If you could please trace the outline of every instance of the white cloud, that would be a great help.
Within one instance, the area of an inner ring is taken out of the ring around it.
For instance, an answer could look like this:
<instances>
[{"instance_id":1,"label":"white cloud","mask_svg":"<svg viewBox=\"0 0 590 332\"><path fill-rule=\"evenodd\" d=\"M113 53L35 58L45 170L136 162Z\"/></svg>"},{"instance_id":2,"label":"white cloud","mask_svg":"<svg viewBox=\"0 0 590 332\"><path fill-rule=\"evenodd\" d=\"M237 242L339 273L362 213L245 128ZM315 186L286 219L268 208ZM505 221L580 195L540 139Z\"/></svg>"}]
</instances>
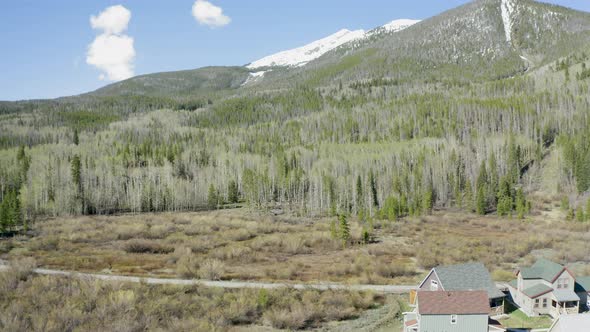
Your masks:
<instances>
[{"instance_id":1,"label":"white cloud","mask_svg":"<svg viewBox=\"0 0 590 332\"><path fill-rule=\"evenodd\" d=\"M131 18L131 12L127 9L121 5L118 5L109 7L102 12L97 16L91 16L90 21L93 29L102 30L107 34L119 34L125 31Z\"/></svg>"},{"instance_id":2,"label":"white cloud","mask_svg":"<svg viewBox=\"0 0 590 332\"><path fill-rule=\"evenodd\" d=\"M123 33L127 30L131 16L131 12L120 4L106 9L97 16L91 16L90 21L92 28L101 30L101 34L97 36L93 42L88 47L86 62L96 67L105 73L100 74L99 79L115 81L123 80L134 76L134 63L135 55L134 42L133 38Z\"/></svg>"},{"instance_id":3,"label":"white cloud","mask_svg":"<svg viewBox=\"0 0 590 332\"><path fill-rule=\"evenodd\" d=\"M210 27L221 27L227 25L231 22L231 18L223 14L222 8L216 6L209 2L205 0L197 0L193 5L192 9L192 13L195 18L200 24L209 26Z\"/></svg>"}]
</instances>

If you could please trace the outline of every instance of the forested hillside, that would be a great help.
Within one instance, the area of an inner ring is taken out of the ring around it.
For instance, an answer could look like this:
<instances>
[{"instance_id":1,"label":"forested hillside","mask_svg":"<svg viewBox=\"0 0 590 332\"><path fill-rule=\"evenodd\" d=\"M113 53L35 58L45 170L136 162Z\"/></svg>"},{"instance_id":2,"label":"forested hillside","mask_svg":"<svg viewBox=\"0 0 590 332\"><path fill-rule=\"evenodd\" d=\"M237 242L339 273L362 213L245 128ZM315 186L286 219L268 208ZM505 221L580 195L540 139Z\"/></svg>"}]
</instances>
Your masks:
<instances>
[{"instance_id":1,"label":"forested hillside","mask_svg":"<svg viewBox=\"0 0 590 332\"><path fill-rule=\"evenodd\" d=\"M245 84L250 72L245 68L206 68L202 70L144 76L118 83L89 94L48 101L0 103L0 185L2 230L17 229L38 216L130 212L195 210L242 202L255 209L283 209L307 216L353 214L366 221L375 218L392 220L444 208L524 217L531 208L530 194L540 189L537 175L548 153L559 155L554 187L549 194L563 193L569 208L586 218L585 205L575 198L590 188L589 51L590 15L526 0L515 1L508 18L500 0L479 0L397 32L377 34L368 40L345 45L298 69L270 69L261 81Z\"/></svg>"}]
</instances>

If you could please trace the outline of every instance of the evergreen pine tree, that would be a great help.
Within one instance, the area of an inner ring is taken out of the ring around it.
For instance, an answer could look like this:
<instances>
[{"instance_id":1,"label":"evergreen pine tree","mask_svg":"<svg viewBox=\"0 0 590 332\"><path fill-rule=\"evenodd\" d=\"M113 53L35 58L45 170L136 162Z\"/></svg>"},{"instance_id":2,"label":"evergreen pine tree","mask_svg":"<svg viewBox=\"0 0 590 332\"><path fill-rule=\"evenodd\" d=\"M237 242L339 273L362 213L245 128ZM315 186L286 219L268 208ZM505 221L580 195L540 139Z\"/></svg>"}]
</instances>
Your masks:
<instances>
[{"instance_id":1,"label":"evergreen pine tree","mask_svg":"<svg viewBox=\"0 0 590 332\"><path fill-rule=\"evenodd\" d=\"M17 153L17 160L18 162L22 162L26 157L25 147L24 145L20 145L18 150Z\"/></svg>"},{"instance_id":2,"label":"evergreen pine tree","mask_svg":"<svg viewBox=\"0 0 590 332\"><path fill-rule=\"evenodd\" d=\"M347 218L344 214L343 214L339 216L339 227L340 225L339 232L339 236L343 243L343 246L346 246L350 238L350 227Z\"/></svg>"},{"instance_id":3,"label":"evergreen pine tree","mask_svg":"<svg viewBox=\"0 0 590 332\"><path fill-rule=\"evenodd\" d=\"M487 194L486 196L488 185L488 176L486 168L486 164L485 161L482 161L479 172L476 184L476 190L477 190L476 194L475 209L478 214L483 215L486 213L488 204L487 203Z\"/></svg>"},{"instance_id":4,"label":"evergreen pine tree","mask_svg":"<svg viewBox=\"0 0 590 332\"><path fill-rule=\"evenodd\" d=\"M77 190L78 194L82 194L82 181L81 174L82 176L81 169L81 161L79 156L75 155L72 160L71 163L71 170L72 180Z\"/></svg>"},{"instance_id":5,"label":"evergreen pine tree","mask_svg":"<svg viewBox=\"0 0 590 332\"><path fill-rule=\"evenodd\" d=\"M76 154L71 161L71 171L72 181L75 187L76 195L75 199L79 207L84 214L86 211L83 188L82 175L82 167L80 157Z\"/></svg>"},{"instance_id":6,"label":"evergreen pine tree","mask_svg":"<svg viewBox=\"0 0 590 332\"><path fill-rule=\"evenodd\" d=\"M19 169L18 187L20 187L26 180L31 161L30 157L26 155L25 146L21 145L18 150L17 155L17 162Z\"/></svg>"},{"instance_id":7,"label":"evergreen pine tree","mask_svg":"<svg viewBox=\"0 0 590 332\"><path fill-rule=\"evenodd\" d=\"M228 202L232 204L238 203L239 201L239 189L237 184L235 180L231 180L228 185Z\"/></svg>"},{"instance_id":8,"label":"evergreen pine tree","mask_svg":"<svg viewBox=\"0 0 590 332\"><path fill-rule=\"evenodd\" d=\"M216 189L212 183L209 187L207 199L207 204L209 209L217 209L219 201L218 194Z\"/></svg>"},{"instance_id":9,"label":"evergreen pine tree","mask_svg":"<svg viewBox=\"0 0 590 332\"><path fill-rule=\"evenodd\" d=\"M369 230L367 228L363 228L362 235L362 241L365 245L370 243L371 241L371 236Z\"/></svg>"},{"instance_id":10,"label":"evergreen pine tree","mask_svg":"<svg viewBox=\"0 0 590 332\"><path fill-rule=\"evenodd\" d=\"M476 188L483 188L485 193L485 190L488 184L488 175L487 173L485 161L482 161L479 171L476 183Z\"/></svg>"},{"instance_id":11,"label":"evergreen pine tree","mask_svg":"<svg viewBox=\"0 0 590 332\"><path fill-rule=\"evenodd\" d=\"M378 194L376 181L375 176L372 170L370 170L369 175L369 180L371 192L373 206L375 207L379 207Z\"/></svg>"},{"instance_id":12,"label":"evergreen pine tree","mask_svg":"<svg viewBox=\"0 0 590 332\"><path fill-rule=\"evenodd\" d=\"M74 131L73 138L73 142L76 146L79 145L79 133L77 127Z\"/></svg>"},{"instance_id":13,"label":"evergreen pine tree","mask_svg":"<svg viewBox=\"0 0 590 332\"><path fill-rule=\"evenodd\" d=\"M490 156L488 169L489 167L488 178L489 178L488 183L488 191L487 195L492 205L496 205L498 201L499 197L496 196L498 192L499 182L498 167L496 157L494 152Z\"/></svg>"},{"instance_id":14,"label":"evergreen pine tree","mask_svg":"<svg viewBox=\"0 0 590 332\"><path fill-rule=\"evenodd\" d=\"M477 191L476 204L476 213L480 215L485 215L486 213L486 208L485 191L483 186L480 186Z\"/></svg>"},{"instance_id":15,"label":"evergreen pine tree","mask_svg":"<svg viewBox=\"0 0 590 332\"><path fill-rule=\"evenodd\" d=\"M514 141L514 137L511 137L509 142L508 161L508 172L510 175L512 183L518 183L520 179L521 165L521 151L520 147Z\"/></svg>"},{"instance_id":16,"label":"evergreen pine tree","mask_svg":"<svg viewBox=\"0 0 590 332\"><path fill-rule=\"evenodd\" d=\"M430 189L425 191L422 198L422 211L428 214L431 214L434 204L433 190L431 189Z\"/></svg>"},{"instance_id":17,"label":"evergreen pine tree","mask_svg":"<svg viewBox=\"0 0 590 332\"><path fill-rule=\"evenodd\" d=\"M524 215L528 212L528 205L526 200L524 196L524 193L521 187L517 190L515 202L518 219L524 219Z\"/></svg>"},{"instance_id":18,"label":"evergreen pine tree","mask_svg":"<svg viewBox=\"0 0 590 332\"><path fill-rule=\"evenodd\" d=\"M6 194L3 200L0 204L0 233L4 233L4 232L8 231L10 222L9 221L9 213Z\"/></svg>"},{"instance_id":19,"label":"evergreen pine tree","mask_svg":"<svg viewBox=\"0 0 590 332\"><path fill-rule=\"evenodd\" d=\"M22 215L21 216L20 204L16 191L10 190L4 198L6 203L5 207L7 215L6 225L8 230L14 230L17 226L21 225Z\"/></svg>"},{"instance_id":20,"label":"evergreen pine tree","mask_svg":"<svg viewBox=\"0 0 590 332\"><path fill-rule=\"evenodd\" d=\"M361 209L362 208L364 204L362 203L363 201L363 189L362 180L360 175L357 176L356 187L356 192L357 198L356 196L357 202L357 211Z\"/></svg>"},{"instance_id":21,"label":"evergreen pine tree","mask_svg":"<svg viewBox=\"0 0 590 332\"><path fill-rule=\"evenodd\" d=\"M464 208L471 212L475 211L474 202L474 195L472 186L470 181L466 180L465 186L465 190L463 196L463 204Z\"/></svg>"}]
</instances>

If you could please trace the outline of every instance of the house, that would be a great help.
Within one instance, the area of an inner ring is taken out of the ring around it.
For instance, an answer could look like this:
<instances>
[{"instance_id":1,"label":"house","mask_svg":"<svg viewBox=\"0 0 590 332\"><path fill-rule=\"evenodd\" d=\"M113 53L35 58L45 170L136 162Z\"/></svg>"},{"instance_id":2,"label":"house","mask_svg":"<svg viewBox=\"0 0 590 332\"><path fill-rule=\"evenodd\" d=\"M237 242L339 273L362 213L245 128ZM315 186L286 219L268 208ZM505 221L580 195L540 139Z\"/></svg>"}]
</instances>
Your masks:
<instances>
[{"instance_id":1,"label":"house","mask_svg":"<svg viewBox=\"0 0 590 332\"><path fill-rule=\"evenodd\" d=\"M562 315L558 317L550 328L548 332L579 332L590 331L590 315L586 314L576 314L574 315Z\"/></svg>"},{"instance_id":2,"label":"house","mask_svg":"<svg viewBox=\"0 0 590 332\"><path fill-rule=\"evenodd\" d=\"M590 277L577 277L576 280L575 290L576 294L580 297L580 310L585 312L590 311Z\"/></svg>"},{"instance_id":3,"label":"house","mask_svg":"<svg viewBox=\"0 0 590 332\"><path fill-rule=\"evenodd\" d=\"M563 314L577 314L579 310L580 297L576 294L575 289L576 281L574 275L564 266L545 259L540 259L530 267L520 268L517 272L517 279L510 282L508 288L513 301L526 314L530 316L549 315L555 318Z\"/></svg>"},{"instance_id":4,"label":"house","mask_svg":"<svg viewBox=\"0 0 590 332\"><path fill-rule=\"evenodd\" d=\"M483 263L471 263L434 267L420 284L418 289L422 291L465 291L482 290L487 292L490 309L490 313L493 317L504 313L504 302L505 294L498 289L492 280L489 272Z\"/></svg>"},{"instance_id":5,"label":"house","mask_svg":"<svg viewBox=\"0 0 590 332\"><path fill-rule=\"evenodd\" d=\"M404 332L501 332L505 331L501 326L491 325L489 319L490 306L487 292L483 290L477 291L418 291L416 295L416 306L413 312L404 314Z\"/></svg>"}]
</instances>

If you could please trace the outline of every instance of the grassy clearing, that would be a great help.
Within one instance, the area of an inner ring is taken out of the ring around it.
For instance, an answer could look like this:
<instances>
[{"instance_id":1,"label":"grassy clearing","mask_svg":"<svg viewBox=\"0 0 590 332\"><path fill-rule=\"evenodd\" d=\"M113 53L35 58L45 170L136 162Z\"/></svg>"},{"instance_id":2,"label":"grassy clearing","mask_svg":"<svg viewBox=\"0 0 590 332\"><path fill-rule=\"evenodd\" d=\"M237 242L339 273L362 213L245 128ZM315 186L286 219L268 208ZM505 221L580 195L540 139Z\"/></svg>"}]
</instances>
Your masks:
<instances>
[{"instance_id":1,"label":"grassy clearing","mask_svg":"<svg viewBox=\"0 0 590 332\"><path fill-rule=\"evenodd\" d=\"M575 263L575 273L587 274L590 254L590 224L545 220L540 214L525 221L468 215L451 212L439 212L424 218L394 222L374 222L375 243L360 245L362 225L352 219L351 226L354 244L343 250L341 242L330 238L330 218L311 219L259 214L243 209L210 212L81 217L52 219L35 223L33 235L0 240L0 257L9 260L32 256L41 266L58 269L143 276L274 281L294 281L301 282L328 281L373 284L412 284L420 280L427 269L440 264L449 264L468 261L481 261L487 265L496 280L506 281L513 278L513 269L520 264L529 264L539 255L562 262Z\"/></svg>"},{"instance_id":2,"label":"grassy clearing","mask_svg":"<svg viewBox=\"0 0 590 332\"><path fill-rule=\"evenodd\" d=\"M525 329L549 328L552 324L551 318L546 316L536 317L529 317L523 312L519 309L512 308L514 309L509 313L509 317L507 319L501 320L502 325L507 328L518 329L520 328Z\"/></svg>"},{"instance_id":3,"label":"grassy clearing","mask_svg":"<svg viewBox=\"0 0 590 332\"><path fill-rule=\"evenodd\" d=\"M142 284L119 284L60 277L34 276L30 273L32 266L29 261L10 271L0 273L0 330L7 331L230 331L235 328L249 330L254 327L267 330L282 329L300 329L321 328L335 322L356 319L366 311L374 310L392 301L398 303L395 298L386 298L366 292L316 291L311 290L297 291L288 289L272 290L228 290L194 287L154 286Z\"/></svg>"}]
</instances>

